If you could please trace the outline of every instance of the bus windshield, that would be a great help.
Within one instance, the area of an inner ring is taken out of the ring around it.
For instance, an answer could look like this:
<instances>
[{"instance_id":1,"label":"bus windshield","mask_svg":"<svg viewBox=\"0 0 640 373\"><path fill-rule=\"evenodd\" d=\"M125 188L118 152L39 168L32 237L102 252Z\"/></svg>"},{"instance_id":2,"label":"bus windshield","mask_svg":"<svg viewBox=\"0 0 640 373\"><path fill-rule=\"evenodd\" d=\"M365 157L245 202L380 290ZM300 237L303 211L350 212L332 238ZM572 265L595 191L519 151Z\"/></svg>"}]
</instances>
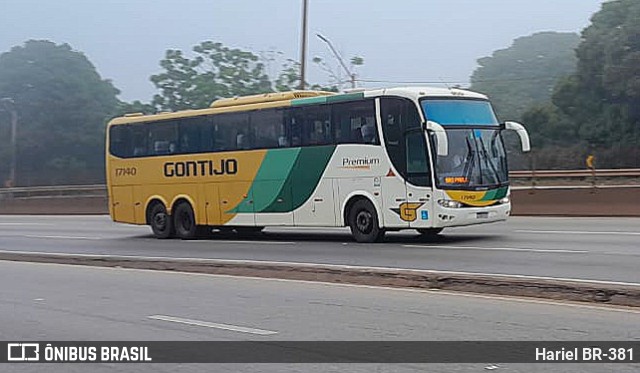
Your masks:
<instances>
[{"instance_id":1,"label":"bus windshield","mask_svg":"<svg viewBox=\"0 0 640 373\"><path fill-rule=\"evenodd\" d=\"M498 129L447 129L447 133L449 145L449 151L447 156L437 156L436 161L436 180L440 189L472 189L502 186L508 184L508 173L505 149ZM438 141L433 137L433 141Z\"/></svg>"},{"instance_id":2,"label":"bus windshield","mask_svg":"<svg viewBox=\"0 0 640 373\"><path fill-rule=\"evenodd\" d=\"M437 156L435 164L436 180L439 188L446 189L468 189L491 188L508 184L508 173L505 150L498 126L498 122L489 102L481 100L450 100L422 100L422 107L428 120L436 121L446 129L449 144L447 156ZM434 135L432 142L438 142Z\"/></svg>"},{"instance_id":3,"label":"bus windshield","mask_svg":"<svg viewBox=\"0 0 640 373\"><path fill-rule=\"evenodd\" d=\"M421 102L425 115L428 120L434 121L443 126L498 126L499 123L489 102L482 100L456 99L426 99Z\"/></svg>"}]
</instances>

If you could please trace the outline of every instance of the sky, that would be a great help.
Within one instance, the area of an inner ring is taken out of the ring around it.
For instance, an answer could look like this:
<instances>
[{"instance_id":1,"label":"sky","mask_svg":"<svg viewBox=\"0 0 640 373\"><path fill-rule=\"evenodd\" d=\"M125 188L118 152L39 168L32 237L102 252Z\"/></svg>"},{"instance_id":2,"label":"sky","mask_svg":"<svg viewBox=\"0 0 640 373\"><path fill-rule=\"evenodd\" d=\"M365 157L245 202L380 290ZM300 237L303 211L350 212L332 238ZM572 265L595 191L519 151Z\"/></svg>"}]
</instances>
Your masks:
<instances>
[{"instance_id":1,"label":"sky","mask_svg":"<svg viewBox=\"0 0 640 373\"><path fill-rule=\"evenodd\" d=\"M264 55L277 50L286 58L299 59L302 0L0 0L0 53L31 39L43 39L70 44L75 50L83 52L95 66L103 78L110 79L121 92L119 98L126 101L139 100L147 103L157 91L148 78L160 71L159 62L168 48L187 51L204 40L211 40ZM325 44L315 36L318 32L327 37L347 60L353 56L363 56L365 63L356 70L359 79L366 80L365 87L397 86L412 82L465 84L477 65L477 59L509 46L515 38L543 31L579 32L588 25L591 15L600 9L601 0L309 0L309 26L308 61L317 56L323 58L335 72L339 67ZM308 80L315 84L329 82L328 74L309 62ZM273 75L278 71L277 63L267 67Z\"/></svg>"}]
</instances>

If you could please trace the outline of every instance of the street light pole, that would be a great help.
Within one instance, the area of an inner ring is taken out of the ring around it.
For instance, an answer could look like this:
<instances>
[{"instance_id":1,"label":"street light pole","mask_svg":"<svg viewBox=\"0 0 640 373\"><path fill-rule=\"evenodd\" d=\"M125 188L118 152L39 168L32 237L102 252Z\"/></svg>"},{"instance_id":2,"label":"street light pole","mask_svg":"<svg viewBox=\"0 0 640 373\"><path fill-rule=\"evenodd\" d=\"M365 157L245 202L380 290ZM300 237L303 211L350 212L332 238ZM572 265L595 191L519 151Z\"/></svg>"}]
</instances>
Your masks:
<instances>
[{"instance_id":1,"label":"street light pole","mask_svg":"<svg viewBox=\"0 0 640 373\"><path fill-rule=\"evenodd\" d=\"M308 4L308 0L303 0L302 23L302 33L301 46L300 69L300 89L305 90L306 57L307 39L307 24Z\"/></svg>"},{"instance_id":2,"label":"street light pole","mask_svg":"<svg viewBox=\"0 0 640 373\"><path fill-rule=\"evenodd\" d=\"M17 154L17 126L18 118L14 100L11 98L2 98L0 101L4 106L5 110L9 112L11 117L11 160L9 182L8 180L7 186L16 186L16 176Z\"/></svg>"},{"instance_id":3,"label":"street light pole","mask_svg":"<svg viewBox=\"0 0 640 373\"><path fill-rule=\"evenodd\" d=\"M352 88L356 88L356 77L355 73L351 72L344 61L340 55L334 47L329 39L320 34L316 34L317 37L328 45L335 58L337 59L342 67L343 68L350 78L350 80Z\"/></svg>"}]
</instances>

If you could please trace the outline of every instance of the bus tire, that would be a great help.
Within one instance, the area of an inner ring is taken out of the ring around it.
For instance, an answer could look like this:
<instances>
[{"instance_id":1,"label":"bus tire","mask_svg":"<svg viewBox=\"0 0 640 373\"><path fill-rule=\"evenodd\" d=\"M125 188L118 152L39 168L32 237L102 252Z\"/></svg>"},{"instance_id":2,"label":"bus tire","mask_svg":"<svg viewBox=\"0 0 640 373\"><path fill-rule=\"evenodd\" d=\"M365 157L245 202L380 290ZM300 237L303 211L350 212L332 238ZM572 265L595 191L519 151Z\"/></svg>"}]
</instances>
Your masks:
<instances>
[{"instance_id":1,"label":"bus tire","mask_svg":"<svg viewBox=\"0 0 640 373\"><path fill-rule=\"evenodd\" d=\"M175 232L177 237L184 240L192 239L196 237L199 230L195 220L195 216L192 207L188 202L181 202L173 209L173 221Z\"/></svg>"},{"instance_id":2,"label":"bus tire","mask_svg":"<svg viewBox=\"0 0 640 373\"><path fill-rule=\"evenodd\" d=\"M372 203L365 199L360 199L354 203L349 210L348 215L348 224L355 241L362 243L367 243L380 242L384 239L385 229L380 228L377 213Z\"/></svg>"},{"instance_id":3,"label":"bus tire","mask_svg":"<svg viewBox=\"0 0 640 373\"><path fill-rule=\"evenodd\" d=\"M148 219L153 233L156 238L163 239L171 238L174 233L172 217L168 215L165 206L161 203L154 203L149 212Z\"/></svg>"},{"instance_id":4,"label":"bus tire","mask_svg":"<svg viewBox=\"0 0 640 373\"><path fill-rule=\"evenodd\" d=\"M417 229L416 229L420 235L424 238L434 238L442 232L444 228L419 228Z\"/></svg>"}]
</instances>

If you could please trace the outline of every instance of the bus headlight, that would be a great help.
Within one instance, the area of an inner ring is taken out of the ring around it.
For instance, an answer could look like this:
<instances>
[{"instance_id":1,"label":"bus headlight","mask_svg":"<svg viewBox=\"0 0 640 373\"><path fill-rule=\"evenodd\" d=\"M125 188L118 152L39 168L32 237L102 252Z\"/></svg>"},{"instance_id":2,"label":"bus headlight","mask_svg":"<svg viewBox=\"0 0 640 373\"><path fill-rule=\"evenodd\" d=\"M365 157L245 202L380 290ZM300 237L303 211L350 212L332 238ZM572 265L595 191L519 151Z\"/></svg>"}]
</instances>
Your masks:
<instances>
[{"instance_id":1,"label":"bus headlight","mask_svg":"<svg viewBox=\"0 0 640 373\"><path fill-rule=\"evenodd\" d=\"M461 208L463 204L457 201L456 201L444 199L440 199L439 201L438 199L438 204L442 206L442 207L451 208Z\"/></svg>"},{"instance_id":2,"label":"bus headlight","mask_svg":"<svg viewBox=\"0 0 640 373\"><path fill-rule=\"evenodd\" d=\"M510 202L510 198L508 196L503 198L498 201L500 205L501 204L508 204Z\"/></svg>"}]
</instances>

